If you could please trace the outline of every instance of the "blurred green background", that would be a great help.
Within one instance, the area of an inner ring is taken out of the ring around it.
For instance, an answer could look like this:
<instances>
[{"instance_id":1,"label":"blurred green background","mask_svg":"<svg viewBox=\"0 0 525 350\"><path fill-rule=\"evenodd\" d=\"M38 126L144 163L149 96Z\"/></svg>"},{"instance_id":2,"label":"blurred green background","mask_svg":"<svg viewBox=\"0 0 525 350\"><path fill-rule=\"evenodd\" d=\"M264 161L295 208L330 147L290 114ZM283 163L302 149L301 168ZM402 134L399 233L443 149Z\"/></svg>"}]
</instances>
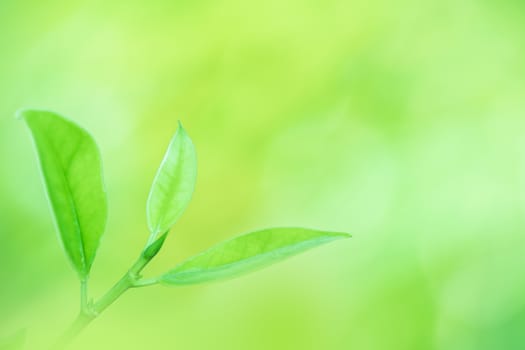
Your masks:
<instances>
[{"instance_id":1,"label":"blurred green background","mask_svg":"<svg viewBox=\"0 0 525 350\"><path fill-rule=\"evenodd\" d=\"M199 158L199 176L194 200L146 275L155 274L225 238L257 228L294 225L351 232L353 239L332 244L254 274L227 282L182 288L155 287L128 292L80 337L72 349L227 349L231 350L304 349L312 350L381 349L525 349L525 79L525 2L520 0L400 1L375 0L159 1L46 1L0 0L0 323L0 335L27 327L29 349L45 348L68 324L78 312L78 288L76 277L59 246L29 133L12 115L21 107L47 108L62 113L87 128L101 145L110 204L109 226L94 266L91 291L97 298L127 269L147 239L145 204L150 184L179 118L195 141Z\"/></svg>"}]
</instances>

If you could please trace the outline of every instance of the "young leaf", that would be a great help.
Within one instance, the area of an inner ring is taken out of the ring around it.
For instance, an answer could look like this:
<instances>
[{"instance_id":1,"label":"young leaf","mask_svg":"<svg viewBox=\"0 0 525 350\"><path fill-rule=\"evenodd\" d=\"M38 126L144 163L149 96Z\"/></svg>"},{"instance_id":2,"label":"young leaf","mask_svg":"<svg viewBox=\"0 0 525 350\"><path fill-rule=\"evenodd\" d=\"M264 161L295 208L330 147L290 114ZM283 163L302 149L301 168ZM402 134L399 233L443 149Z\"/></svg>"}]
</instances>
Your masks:
<instances>
[{"instance_id":1,"label":"young leaf","mask_svg":"<svg viewBox=\"0 0 525 350\"><path fill-rule=\"evenodd\" d=\"M54 214L58 228L60 238L65 251L81 279L85 279L89 274L100 240L105 228L107 213L107 201L101 171L101 161L99 151L93 139L86 131L70 121L52 112L35 110L23 110L17 115L24 119L29 127L35 143L48 195Z\"/></svg>"},{"instance_id":2,"label":"young leaf","mask_svg":"<svg viewBox=\"0 0 525 350\"><path fill-rule=\"evenodd\" d=\"M170 144L153 182L147 202L147 216L149 229L151 234L148 241L148 245L156 241L157 237L170 229L182 214L189 203L195 187L197 166L196 156L194 146L190 138L180 123L178 129Z\"/></svg>"},{"instance_id":3,"label":"young leaf","mask_svg":"<svg viewBox=\"0 0 525 350\"><path fill-rule=\"evenodd\" d=\"M274 228L248 233L219 244L202 253L187 260L160 277L159 282L169 285L180 285L195 284L215 280L233 277L264 267L322 244L338 239L350 237L347 233L328 232L301 228Z\"/></svg>"},{"instance_id":4,"label":"young leaf","mask_svg":"<svg viewBox=\"0 0 525 350\"><path fill-rule=\"evenodd\" d=\"M146 260L150 260L157 255L164 243L165 239L166 239L169 232L167 231L159 237L153 242L143 251L142 255Z\"/></svg>"}]
</instances>

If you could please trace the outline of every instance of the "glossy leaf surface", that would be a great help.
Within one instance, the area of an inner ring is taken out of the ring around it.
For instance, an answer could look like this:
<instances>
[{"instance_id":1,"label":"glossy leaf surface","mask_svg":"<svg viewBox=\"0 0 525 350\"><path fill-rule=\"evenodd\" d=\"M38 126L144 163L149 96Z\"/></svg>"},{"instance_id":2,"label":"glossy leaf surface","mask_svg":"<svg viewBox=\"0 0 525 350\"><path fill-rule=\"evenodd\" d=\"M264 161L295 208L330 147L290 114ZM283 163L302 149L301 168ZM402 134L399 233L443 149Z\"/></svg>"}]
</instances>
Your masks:
<instances>
[{"instance_id":1,"label":"glossy leaf surface","mask_svg":"<svg viewBox=\"0 0 525 350\"><path fill-rule=\"evenodd\" d=\"M180 123L179 127L175 135L172 139L166 153L153 182L147 202L147 216L150 233L149 244L153 243L157 238L159 234L162 234L170 229L182 214L190 202L194 190L196 179L197 163L194 145Z\"/></svg>"},{"instance_id":2,"label":"glossy leaf surface","mask_svg":"<svg viewBox=\"0 0 525 350\"><path fill-rule=\"evenodd\" d=\"M18 115L25 120L31 131L36 147L48 195L58 228L60 238L67 255L81 278L87 277L95 257L100 240L105 228L107 216L107 202L101 170L101 161L99 151L92 137L83 129L72 122L52 112L35 110L23 110Z\"/></svg>"},{"instance_id":3,"label":"glossy leaf surface","mask_svg":"<svg viewBox=\"0 0 525 350\"><path fill-rule=\"evenodd\" d=\"M334 240L350 237L347 233L328 232L301 228L273 228L246 234L221 243L200 254L185 261L167 273L160 277L160 282L169 285L182 285L193 284L234 277L269 265L309 249Z\"/></svg>"}]
</instances>

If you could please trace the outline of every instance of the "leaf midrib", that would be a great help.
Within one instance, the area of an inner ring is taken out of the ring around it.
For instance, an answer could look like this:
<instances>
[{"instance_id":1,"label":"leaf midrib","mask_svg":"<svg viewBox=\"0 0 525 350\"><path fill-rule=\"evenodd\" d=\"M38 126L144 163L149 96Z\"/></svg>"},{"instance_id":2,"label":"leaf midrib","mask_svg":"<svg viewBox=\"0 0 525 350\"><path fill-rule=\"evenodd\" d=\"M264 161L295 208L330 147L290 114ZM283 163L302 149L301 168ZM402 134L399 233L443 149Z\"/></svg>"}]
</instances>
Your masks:
<instances>
[{"instance_id":1,"label":"leaf midrib","mask_svg":"<svg viewBox=\"0 0 525 350\"><path fill-rule=\"evenodd\" d=\"M257 262L257 260L261 260L268 256L281 253L283 251L290 249L296 250L290 255L290 257L302 250L300 248L324 244L337 239L344 238L341 236L332 236L318 239L314 239L283 247L267 252L226 264L215 266L210 268L204 267L193 267L186 270L177 271L178 268L182 268L185 264L190 263L206 253L204 252L188 260L163 276L169 277L170 274L181 276L204 273L212 273L219 272L222 270L227 270L233 266L241 264L246 264L250 262ZM285 255L280 257L274 262L276 262L281 258L289 257Z\"/></svg>"},{"instance_id":2,"label":"leaf midrib","mask_svg":"<svg viewBox=\"0 0 525 350\"><path fill-rule=\"evenodd\" d=\"M159 233L163 230L160 229L169 208L169 202L172 197L175 197L176 191L176 184L171 186L167 186L167 190L164 194L165 198L161 203L159 210L162 214L158 218L158 222L154 230L154 236L153 240L157 238ZM180 178L184 168L185 160L183 156L185 151L183 140L180 140L178 147L178 156L176 160L175 165L176 170L173 178ZM178 216L183 209L176 211ZM165 171L161 170L160 171L159 176ZM168 153L170 153L171 149L168 149ZM180 134L179 137L183 137ZM162 164L161 167L162 170Z\"/></svg>"},{"instance_id":3,"label":"leaf midrib","mask_svg":"<svg viewBox=\"0 0 525 350\"><path fill-rule=\"evenodd\" d=\"M77 233L79 237L81 262L82 266L82 274L87 274L86 254L85 247L83 239L82 229L77 210L77 206L75 198L72 191L71 186L66 175L66 168L62 162L61 158L59 157L59 153L52 142L46 139L46 141L50 147L52 151L53 156L56 160L62 171L61 172L62 178L65 183L65 187L69 198L69 200L73 214L75 224L77 228ZM78 150L78 146L73 153L70 162L74 159L75 154Z\"/></svg>"}]
</instances>

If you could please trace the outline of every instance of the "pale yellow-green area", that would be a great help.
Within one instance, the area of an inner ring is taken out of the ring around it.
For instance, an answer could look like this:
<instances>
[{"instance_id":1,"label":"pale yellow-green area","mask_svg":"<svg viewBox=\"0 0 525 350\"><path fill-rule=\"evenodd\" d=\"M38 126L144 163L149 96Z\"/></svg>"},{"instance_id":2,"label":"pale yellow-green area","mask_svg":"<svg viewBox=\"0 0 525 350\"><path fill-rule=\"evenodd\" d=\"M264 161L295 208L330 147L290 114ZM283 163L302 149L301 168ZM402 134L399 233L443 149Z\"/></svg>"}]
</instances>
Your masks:
<instances>
[{"instance_id":1,"label":"pale yellow-green area","mask_svg":"<svg viewBox=\"0 0 525 350\"><path fill-rule=\"evenodd\" d=\"M484 350L525 348L525 255L525 2L516 0L395 1L377 0L157 1L72 1L0 0L0 336L28 327L29 349L40 349L54 339L76 315L79 301L76 277L60 247L27 127L13 117L19 107L56 110L86 128L100 144L109 199L109 224L92 269L91 292L97 298L132 264L148 237L145 207L150 184L180 119L196 146L199 167L195 195L155 262L145 272L152 277L216 243L240 233L266 227L297 226L352 233L352 239L338 241L253 274L226 282L177 288L152 287L128 292L87 329L71 349L288 350Z\"/></svg>"}]
</instances>

